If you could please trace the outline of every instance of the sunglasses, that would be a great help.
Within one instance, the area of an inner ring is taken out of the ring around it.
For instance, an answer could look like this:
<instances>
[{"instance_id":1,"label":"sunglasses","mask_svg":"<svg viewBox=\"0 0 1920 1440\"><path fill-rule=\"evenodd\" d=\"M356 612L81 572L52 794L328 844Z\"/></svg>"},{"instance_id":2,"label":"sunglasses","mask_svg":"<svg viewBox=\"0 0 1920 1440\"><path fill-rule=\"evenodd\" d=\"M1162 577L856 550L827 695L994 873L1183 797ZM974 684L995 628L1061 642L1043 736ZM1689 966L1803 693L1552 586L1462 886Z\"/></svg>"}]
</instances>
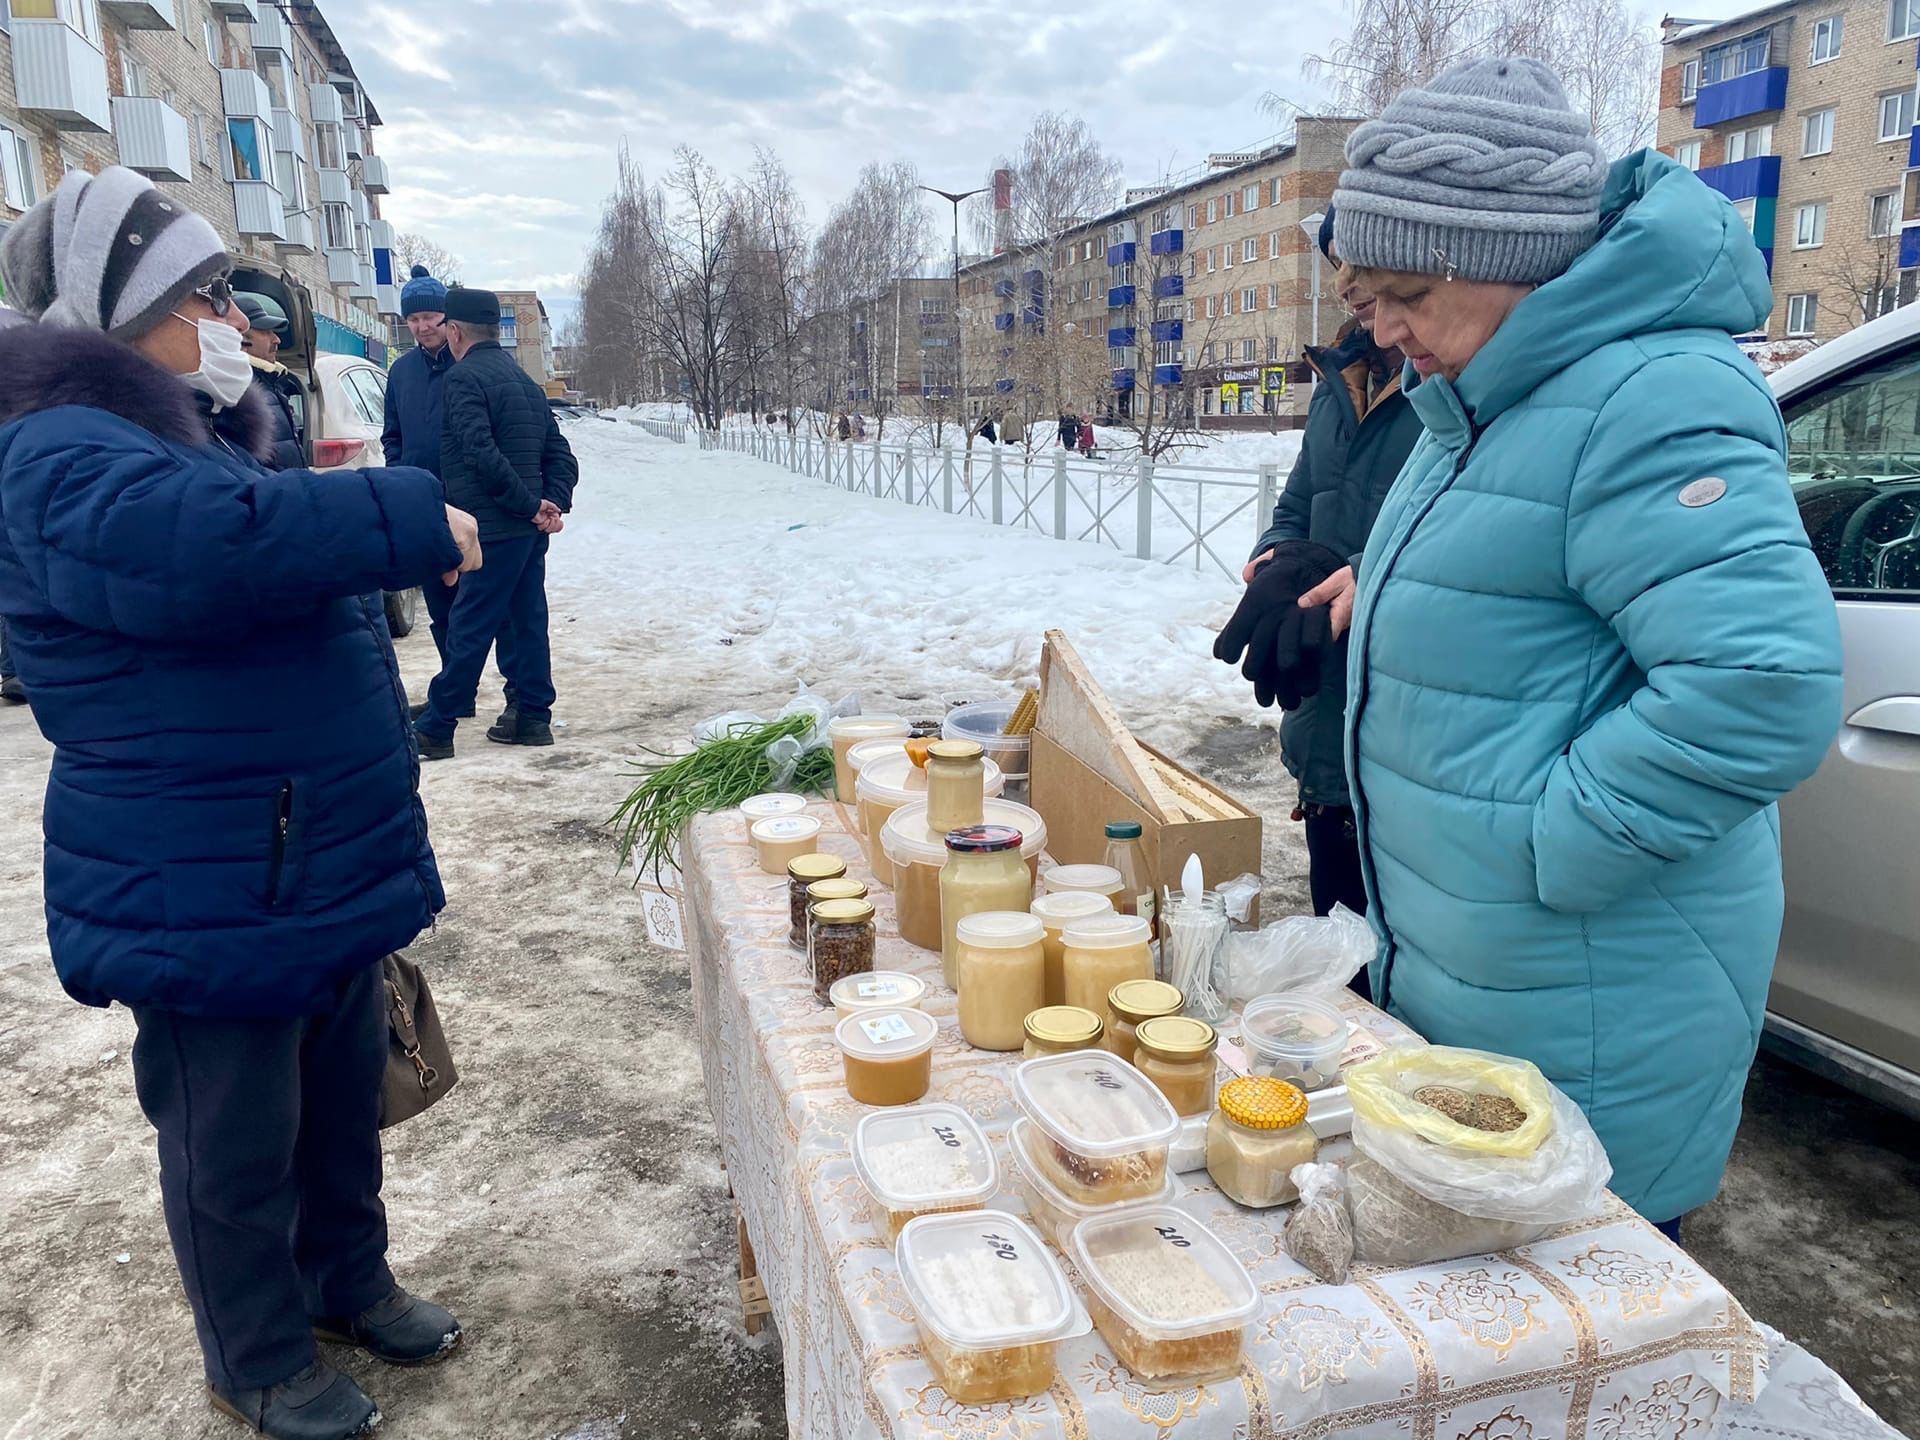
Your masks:
<instances>
[{"instance_id":1,"label":"sunglasses","mask_svg":"<svg viewBox=\"0 0 1920 1440\"><path fill-rule=\"evenodd\" d=\"M225 318L234 304L234 292L228 277L214 277L207 285L190 292L207 303L218 317Z\"/></svg>"}]
</instances>

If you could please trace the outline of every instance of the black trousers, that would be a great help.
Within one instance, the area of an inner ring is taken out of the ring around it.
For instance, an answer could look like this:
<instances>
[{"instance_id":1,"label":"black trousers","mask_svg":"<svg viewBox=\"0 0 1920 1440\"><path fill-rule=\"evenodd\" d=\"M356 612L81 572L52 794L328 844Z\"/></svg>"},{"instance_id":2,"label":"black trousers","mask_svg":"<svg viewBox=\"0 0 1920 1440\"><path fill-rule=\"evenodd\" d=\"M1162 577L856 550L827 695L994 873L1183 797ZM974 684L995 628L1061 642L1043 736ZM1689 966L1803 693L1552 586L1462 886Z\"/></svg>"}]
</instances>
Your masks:
<instances>
[{"instance_id":1,"label":"black trousers","mask_svg":"<svg viewBox=\"0 0 1920 1440\"><path fill-rule=\"evenodd\" d=\"M447 586L435 577L421 587L430 623L430 634L443 667L446 660L449 621L459 586ZM511 666L512 642L510 635L504 631L494 640L495 661L503 677ZM515 704L512 685L505 686L505 700L508 705Z\"/></svg>"},{"instance_id":2,"label":"black trousers","mask_svg":"<svg viewBox=\"0 0 1920 1440\"><path fill-rule=\"evenodd\" d=\"M380 1099L387 1049L380 964L374 962L343 984L336 1009L324 1016L258 1020L209 1019L140 1008L132 1063L140 1104L158 1133L162 1199L169 1232L211 1382L223 1389L260 1389L303 1370L316 1356L310 1317L354 1315L385 1297L394 1282L385 1260L388 1239L381 1189Z\"/></svg>"},{"instance_id":3,"label":"black trousers","mask_svg":"<svg viewBox=\"0 0 1920 1440\"><path fill-rule=\"evenodd\" d=\"M1310 866L1310 891L1315 915L1327 916L1338 903L1363 916L1367 911L1367 900L1357 838L1355 815L1350 807L1310 805L1303 807ZM1368 971L1364 968L1350 980L1349 988L1370 1001L1371 993Z\"/></svg>"},{"instance_id":4,"label":"black trousers","mask_svg":"<svg viewBox=\"0 0 1920 1440\"><path fill-rule=\"evenodd\" d=\"M416 723L420 733L441 740L451 740L459 718L473 711L488 653L499 636L498 659L507 678L508 692L525 720L549 722L554 698L544 576L549 537L530 529L526 537L487 543L485 566L462 577L449 618L445 662L428 689L429 706Z\"/></svg>"}]
</instances>

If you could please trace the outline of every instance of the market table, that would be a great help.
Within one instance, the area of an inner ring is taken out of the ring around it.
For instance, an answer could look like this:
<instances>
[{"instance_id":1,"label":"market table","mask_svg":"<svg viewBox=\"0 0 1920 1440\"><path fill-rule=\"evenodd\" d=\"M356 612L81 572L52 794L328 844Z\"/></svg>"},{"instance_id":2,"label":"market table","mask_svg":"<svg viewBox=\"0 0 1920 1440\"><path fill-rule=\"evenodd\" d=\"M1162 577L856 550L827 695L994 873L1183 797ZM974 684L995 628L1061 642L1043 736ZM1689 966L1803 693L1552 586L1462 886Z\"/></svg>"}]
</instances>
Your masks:
<instances>
[{"instance_id":1,"label":"market table","mask_svg":"<svg viewBox=\"0 0 1920 1440\"><path fill-rule=\"evenodd\" d=\"M737 811L701 817L689 829L682 856L686 939L706 1086L728 1173L784 1348L790 1433L811 1440L940 1436L952 1440L1256 1440L1338 1435L1363 1440L1532 1440L1710 1436L1724 1404L1752 1402L1765 1377L1767 1340L1723 1286L1613 1197L1598 1216L1511 1252L1407 1269L1356 1264L1349 1285L1326 1286L1284 1252L1285 1211L1244 1211L1214 1190L1204 1169L1180 1177L1176 1202L1231 1244L1265 1298L1237 1378L1164 1393L1138 1386L1096 1332L1059 1346L1060 1373L1048 1393L1011 1404L963 1407L940 1390L920 1356L916 1330L882 1222L851 1166L851 1132L866 1108L846 1096L832 1010L816 1003L803 961L788 949L786 880L761 873ZM880 968L910 971L932 982L925 1009L940 1022L929 1098L964 1106L993 1141L1004 1182L995 1207L1025 1212L1006 1185L1005 1132L1017 1116L1009 1081L1020 1055L976 1051L962 1039L937 956L898 939L889 892L875 885ZM1415 1036L1399 1022L1345 991L1341 1003L1356 1026L1347 1063ZM823 849L847 860L852 876L871 878L848 810L818 803Z\"/></svg>"}]
</instances>

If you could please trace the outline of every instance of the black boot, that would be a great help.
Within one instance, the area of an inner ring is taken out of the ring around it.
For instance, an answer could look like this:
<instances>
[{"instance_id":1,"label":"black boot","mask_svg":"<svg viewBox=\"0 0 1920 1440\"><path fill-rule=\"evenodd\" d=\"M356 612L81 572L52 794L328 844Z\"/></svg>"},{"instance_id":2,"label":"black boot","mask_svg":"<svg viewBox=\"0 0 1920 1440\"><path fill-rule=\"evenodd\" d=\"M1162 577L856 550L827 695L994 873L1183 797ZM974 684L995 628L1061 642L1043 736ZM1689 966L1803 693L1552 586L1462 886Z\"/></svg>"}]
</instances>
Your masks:
<instances>
[{"instance_id":1,"label":"black boot","mask_svg":"<svg viewBox=\"0 0 1920 1440\"><path fill-rule=\"evenodd\" d=\"M413 1295L396 1285L386 1298L354 1317L321 1317L314 1320L314 1334L322 1341L358 1347L386 1363L402 1366L426 1365L444 1358L457 1347L463 1334L458 1321L446 1309Z\"/></svg>"},{"instance_id":2,"label":"black boot","mask_svg":"<svg viewBox=\"0 0 1920 1440\"><path fill-rule=\"evenodd\" d=\"M209 1400L214 1409L275 1440L344 1440L369 1434L382 1418L376 1405L352 1379L318 1360L280 1384L261 1390L223 1391L209 1383Z\"/></svg>"},{"instance_id":3,"label":"black boot","mask_svg":"<svg viewBox=\"0 0 1920 1440\"><path fill-rule=\"evenodd\" d=\"M421 761L437 761L454 757L454 744L451 737L443 740L434 738L415 728L415 736Z\"/></svg>"},{"instance_id":4,"label":"black boot","mask_svg":"<svg viewBox=\"0 0 1920 1440\"><path fill-rule=\"evenodd\" d=\"M428 710L428 702L410 703L409 710L410 718L416 721ZM460 715L455 718L468 719L474 718L476 712L474 708L469 707Z\"/></svg>"},{"instance_id":5,"label":"black boot","mask_svg":"<svg viewBox=\"0 0 1920 1440\"><path fill-rule=\"evenodd\" d=\"M549 722L524 719L516 710L508 710L487 733L487 738L497 743L526 746L552 746L554 741Z\"/></svg>"},{"instance_id":6,"label":"black boot","mask_svg":"<svg viewBox=\"0 0 1920 1440\"><path fill-rule=\"evenodd\" d=\"M18 677L10 676L0 681L0 700L14 704L24 704L27 698L24 687Z\"/></svg>"},{"instance_id":7,"label":"black boot","mask_svg":"<svg viewBox=\"0 0 1920 1440\"><path fill-rule=\"evenodd\" d=\"M516 703L509 701L490 730L496 730L509 734L517 731L519 724L519 710Z\"/></svg>"}]
</instances>

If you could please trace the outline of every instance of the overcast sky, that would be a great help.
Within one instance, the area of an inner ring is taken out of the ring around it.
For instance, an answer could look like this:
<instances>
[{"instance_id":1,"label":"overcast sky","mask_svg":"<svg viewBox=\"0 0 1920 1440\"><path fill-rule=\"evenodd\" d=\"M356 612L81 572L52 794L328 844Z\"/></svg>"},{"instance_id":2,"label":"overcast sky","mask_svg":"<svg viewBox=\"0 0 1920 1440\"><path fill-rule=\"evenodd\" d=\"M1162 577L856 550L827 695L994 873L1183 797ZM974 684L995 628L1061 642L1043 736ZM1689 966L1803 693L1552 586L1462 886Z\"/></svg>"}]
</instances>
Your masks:
<instances>
[{"instance_id":1,"label":"overcast sky","mask_svg":"<svg viewBox=\"0 0 1920 1440\"><path fill-rule=\"evenodd\" d=\"M1164 0L936 0L434 0L323 0L323 7L385 123L375 138L396 186L381 208L399 228L423 231L459 255L466 282L499 287L531 286L559 300L571 293L623 138L649 174L664 170L677 143L693 144L724 172L744 166L756 142L774 147L793 174L812 220L820 220L868 160L910 159L926 183L960 190L978 183L996 154L1013 148L1035 110L1052 107L1083 114L1137 185L1280 129L1258 103L1271 90L1312 105L1321 97L1301 79L1301 59L1331 42L1344 12L1339 0L1234 9ZM1722 16L1746 7L1733 0L1689 0L1688 14Z\"/></svg>"}]
</instances>

